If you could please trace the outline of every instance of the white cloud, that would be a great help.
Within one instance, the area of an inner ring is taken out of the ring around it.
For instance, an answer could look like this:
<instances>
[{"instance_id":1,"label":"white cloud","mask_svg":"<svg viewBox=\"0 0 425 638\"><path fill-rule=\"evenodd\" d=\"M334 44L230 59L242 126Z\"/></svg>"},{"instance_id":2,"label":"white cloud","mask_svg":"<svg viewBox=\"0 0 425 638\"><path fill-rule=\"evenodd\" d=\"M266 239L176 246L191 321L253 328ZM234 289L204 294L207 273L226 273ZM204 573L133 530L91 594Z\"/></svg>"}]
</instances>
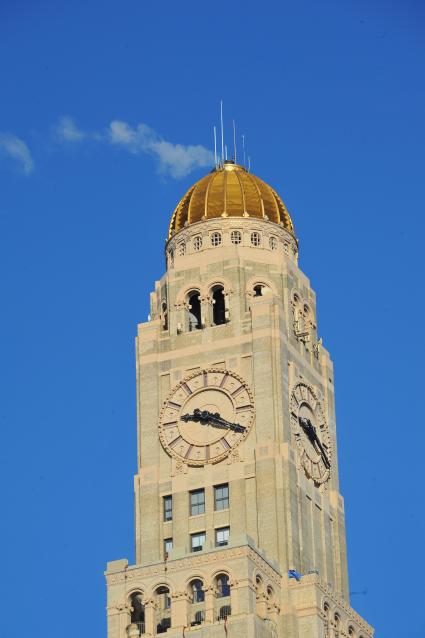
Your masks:
<instances>
[{"instance_id":1,"label":"white cloud","mask_svg":"<svg viewBox=\"0 0 425 638\"><path fill-rule=\"evenodd\" d=\"M26 143L16 136L8 133L0 133L0 151L4 154L20 162L24 173L28 175L32 173L34 169L34 164L31 153Z\"/></svg>"},{"instance_id":2,"label":"white cloud","mask_svg":"<svg viewBox=\"0 0 425 638\"><path fill-rule=\"evenodd\" d=\"M196 168L212 166L214 161L213 152L200 145L191 145L173 144L164 140L152 129L147 125L142 123L133 128L123 121L116 120L110 123L109 132L109 139L112 144L119 145L134 154L147 153L153 155L159 162L160 172L169 173L172 177L179 178L187 175Z\"/></svg>"},{"instance_id":3,"label":"white cloud","mask_svg":"<svg viewBox=\"0 0 425 638\"><path fill-rule=\"evenodd\" d=\"M68 116L63 116L55 127L56 136L61 142L74 143L85 141L93 141L106 143L118 146L135 155L148 154L156 158L161 173L168 174L175 178L184 177L197 168L213 166L214 157L211 151L200 145L191 145L173 144L163 139L152 129L148 125L141 123L134 128L125 122L118 120L112 121L106 131L102 133L82 130L76 125L74 120Z\"/></svg>"},{"instance_id":4,"label":"white cloud","mask_svg":"<svg viewBox=\"0 0 425 638\"><path fill-rule=\"evenodd\" d=\"M58 124L56 125L55 130L59 140L69 142L79 142L89 136L84 132L77 127L73 119L67 116L62 116L59 120Z\"/></svg>"}]
</instances>

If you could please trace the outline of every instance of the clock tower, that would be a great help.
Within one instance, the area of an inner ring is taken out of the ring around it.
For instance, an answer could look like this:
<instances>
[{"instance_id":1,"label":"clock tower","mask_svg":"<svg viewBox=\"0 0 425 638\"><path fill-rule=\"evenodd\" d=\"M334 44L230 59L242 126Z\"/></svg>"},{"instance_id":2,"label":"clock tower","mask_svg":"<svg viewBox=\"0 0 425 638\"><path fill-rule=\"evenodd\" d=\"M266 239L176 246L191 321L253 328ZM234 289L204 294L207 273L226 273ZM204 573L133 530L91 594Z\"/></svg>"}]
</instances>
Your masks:
<instances>
[{"instance_id":1,"label":"clock tower","mask_svg":"<svg viewBox=\"0 0 425 638\"><path fill-rule=\"evenodd\" d=\"M343 499L339 491L332 361L317 334L316 299L309 281L298 266L298 244L291 218L277 191L233 161L226 161L193 185L178 204L171 218L165 251L166 271L151 294L149 322L139 324L136 345L138 429L137 472L134 481L136 558L134 566L124 559L108 562L106 575L108 594L108 638L166 635L172 638L315 638L372 637L373 629L350 607Z\"/></svg>"}]
</instances>

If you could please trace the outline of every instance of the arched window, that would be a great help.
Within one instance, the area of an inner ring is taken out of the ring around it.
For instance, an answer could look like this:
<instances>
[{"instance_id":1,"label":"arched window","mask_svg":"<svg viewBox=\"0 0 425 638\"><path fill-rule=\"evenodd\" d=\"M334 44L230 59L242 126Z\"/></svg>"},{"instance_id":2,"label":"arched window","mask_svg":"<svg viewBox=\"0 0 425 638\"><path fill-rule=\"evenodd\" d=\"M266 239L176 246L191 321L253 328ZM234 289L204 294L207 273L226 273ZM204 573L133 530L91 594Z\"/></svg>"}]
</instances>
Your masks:
<instances>
[{"instance_id":1,"label":"arched window","mask_svg":"<svg viewBox=\"0 0 425 638\"><path fill-rule=\"evenodd\" d=\"M156 633L165 633L171 626L171 598L169 588L165 586L160 586L155 590L156 610Z\"/></svg>"},{"instance_id":2,"label":"arched window","mask_svg":"<svg viewBox=\"0 0 425 638\"><path fill-rule=\"evenodd\" d=\"M275 236L271 236L269 239L269 245L271 250L276 250L278 244L277 239Z\"/></svg>"},{"instance_id":3,"label":"arched window","mask_svg":"<svg viewBox=\"0 0 425 638\"><path fill-rule=\"evenodd\" d=\"M199 296L199 291L192 291L188 296L188 328L190 332L197 329L201 329L202 326L201 321L201 306Z\"/></svg>"},{"instance_id":4,"label":"arched window","mask_svg":"<svg viewBox=\"0 0 425 638\"><path fill-rule=\"evenodd\" d=\"M162 304L162 324L163 330L168 330L168 312L167 305L164 301Z\"/></svg>"},{"instance_id":5,"label":"arched window","mask_svg":"<svg viewBox=\"0 0 425 638\"><path fill-rule=\"evenodd\" d=\"M224 605L219 608L218 620L226 620L228 616L232 615L231 614L231 606L229 605Z\"/></svg>"},{"instance_id":6,"label":"arched window","mask_svg":"<svg viewBox=\"0 0 425 638\"><path fill-rule=\"evenodd\" d=\"M268 586L267 589L267 595L269 599L270 602L273 602L274 600L274 591L272 587L270 586Z\"/></svg>"},{"instance_id":7,"label":"arched window","mask_svg":"<svg viewBox=\"0 0 425 638\"><path fill-rule=\"evenodd\" d=\"M190 624L193 626L201 625L205 620L205 612L204 610L200 610L196 612L195 613L193 619Z\"/></svg>"},{"instance_id":8,"label":"arched window","mask_svg":"<svg viewBox=\"0 0 425 638\"><path fill-rule=\"evenodd\" d=\"M241 231L237 230L232 230L231 233L231 240L232 244L237 245L241 244L242 242L242 235Z\"/></svg>"},{"instance_id":9,"label":"arched window","mask_svg":"<svg viewBox=\"0 0 425 638\"><path fill-rule=\"evenodd\" d=\"M189 586L190 590L190 595L192 603L197 603L204 602L205 597L203 587L203 582L199 579L195 579L191 581Z\"/></svg>"},{"instance_id":10,"label":"arched window","mask_svg":"<svg viewBox=\"0 0 425 638\"><path fill-rule=\"evenodd\" d=\"M145 611L143 601L143 596L141 592L135 592L130 596L131 614L131 624L136 624L138 628L140 636L145 633Z\"/></svg>"},{"instance_id":11,"label":"arched window","mask_svg":"<svg viewBox=\"0 0 425 638\"><path fill-rule=\"evenodd\" d=\"M348 634L350 637L354 637L355 636L355 632L354 627L350 625L348 628Z\"/></svg>"},{"instance_id":12,"label":"arched window","mask_svg":"<svg viewBox=\"0 0 425 638\"><path fill-rule=\"evenodd\" d=\"M189 584L189 598L192 604L190 612L190 626L194 626L199 625L205 620L205 611L204 606L205 596L203 588L203 583L201 579L193 579Z\"/></svg>"},{"instance_id":13,"label":"arched window","mask_svg":"<svg viewBox=\"0 0 425 638\"><path fill-rule=\"evenodd\" d=\"M202 237L199 235L195 237L193 241L193 246L195 251L199 251L202 247Z\"/></svg>"},{"instance_id":14,"label":"arched window","mask_svg":"<svg viewBox=\"0 0 425 638\"><path fill-rule=\"evenodd\" d=\"M217 598L227 597L230 596L230 587L229 578L227 574L221 574L216 577L216 592Z\"/></svg>"},{"instance_id":15,"label":"arched window","mask_svg":"<svg viewBox=\"0 0 425 638\"><path fill-rule=\"evenodd\" d=\"M225 311L225 305L224 288L220 285L216 285L212 290L212 297L213 301L212 312L212 325L221 325L226 322Z\"/></svg>"},{"instance_id":16,"label":"arched window","mask_svg":"<svg viewBox=\"0 0 425 638\"><path fill-rule=\"evenodd\" d=\"M179 254L180 256L184 256L186 253L186 246L185 242L181 242L179 245Z\"/></svg>"},{"instance_id":17,"label":"arched window","mask_svg":"<svg viewBox=\"0 0 425 638\"><path fill-rule=\"evenodd\" d=\"M253 296L255 297L262 296L263 294L263 289L266 287L262 284L256 284L253 289Z\"/></svg>"},{"instance_id":18,"label":"arched window","mask_svg":"<svg viewBox=\"0 0 425 638\"><path fill-rule=\"evenodd\" d=\"M258 592L262 591L263 587L263 581L260 575L258 574L257 573L255 581L256 583L256 587Z\"/></svg>"},{"instance_id":19,"label":"arched window","mask_svg":"<svg viewBox=\"0 0 425 638\"><path fill-rule=\"evenodd\" d=\"M220 232L213 232L210 239L211 241L211 245L215 247L220 245L222 240Z\"/></svg>"},{"instance_id":20,"label":"arched window","mask_svg":"<svg viewBox=\"0 0 425 638\"><path fill-rule=\"evenodd\" d=\"M257 247L260 246L261 242L261 236L259 232L254 231L254 232L251 233L251 243L252 245Z\"/></svg>"}]
</instances>

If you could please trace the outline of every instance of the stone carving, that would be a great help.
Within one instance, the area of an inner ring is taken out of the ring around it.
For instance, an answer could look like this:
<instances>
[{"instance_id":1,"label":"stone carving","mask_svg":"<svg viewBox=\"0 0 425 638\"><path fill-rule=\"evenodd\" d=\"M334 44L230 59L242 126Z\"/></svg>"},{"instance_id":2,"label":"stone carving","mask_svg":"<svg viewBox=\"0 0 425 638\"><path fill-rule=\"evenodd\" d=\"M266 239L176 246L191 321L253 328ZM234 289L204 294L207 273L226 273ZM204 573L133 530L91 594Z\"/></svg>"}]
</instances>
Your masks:
<instances>
[{"instance_id":1,"label":"stone carving","mask_svg":"<svg viewBox=\"0 0 425 638\"><path fill-rule=\"evenodd\" d=\"M323 339L321 338L313 344L313 350L314 356L318 359L320 358L321 350L322 349Z\"/></svg>"},{"instance_id":2,"label":"stone carving","mask_svg":"<svg viewBox=\"0 0 425 638\"><path fill-rule=\"evenodd\" d=\"M314 319L313 312L308 301L306 301L298 290L293 290L291 296L291 304L293 315L293 330L296 337L302 343L307 344L311 339L316 329L316 325Z\"/></svg>"}]
</instances>

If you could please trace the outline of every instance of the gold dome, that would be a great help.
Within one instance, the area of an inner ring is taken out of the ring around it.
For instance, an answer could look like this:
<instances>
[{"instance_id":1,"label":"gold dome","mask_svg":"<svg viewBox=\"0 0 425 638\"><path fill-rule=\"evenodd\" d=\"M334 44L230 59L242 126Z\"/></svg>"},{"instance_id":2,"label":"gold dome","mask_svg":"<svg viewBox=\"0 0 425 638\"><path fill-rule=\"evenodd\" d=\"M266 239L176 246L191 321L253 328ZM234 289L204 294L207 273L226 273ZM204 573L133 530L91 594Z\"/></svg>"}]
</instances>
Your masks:
<instances>
[{"instance_id":1,"label":"gold dome","mask_svg":"<svg viewBox=\"0 0 425 638\"><path fill-rule=\"evenodd\" d=\"M294 227L290 216L284 204L277 193L267 184L241 166L228 161L198 181L188 190L175 209L170 222L168 238L186 226L197 222L220 217L239 217L254 218L271 221L280 224L294 235Z\"/></svg>"}]
</instances>

